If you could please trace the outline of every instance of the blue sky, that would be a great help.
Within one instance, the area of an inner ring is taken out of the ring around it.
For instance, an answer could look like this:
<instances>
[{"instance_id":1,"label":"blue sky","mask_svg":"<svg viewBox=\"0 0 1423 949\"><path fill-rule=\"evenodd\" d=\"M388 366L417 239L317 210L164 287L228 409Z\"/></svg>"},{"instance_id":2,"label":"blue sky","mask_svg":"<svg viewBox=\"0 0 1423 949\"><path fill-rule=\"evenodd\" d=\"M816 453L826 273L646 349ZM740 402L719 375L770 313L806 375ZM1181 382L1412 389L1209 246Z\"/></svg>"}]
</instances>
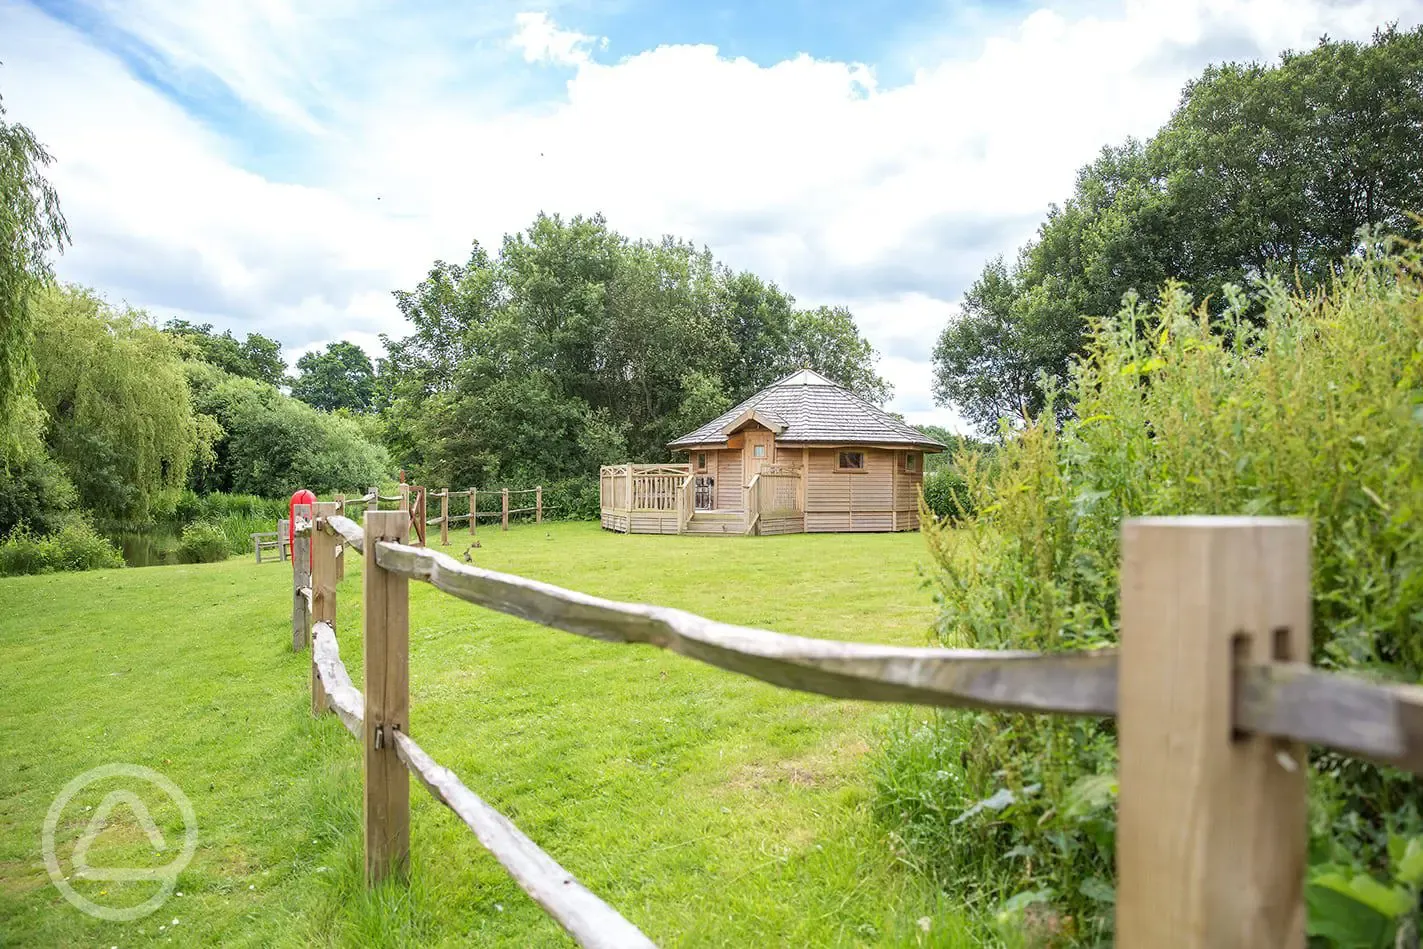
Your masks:
<instances>
[{"instance_id":1,"label":"blue sky","mask_svg":"<svg viewBox=\"0 0 1423 949\"><path fill-rule=\"evenodd\" d=\"M377 334L403 332L389 291L414 286L435 259L463 259L474 238L491 246L539 212L604 213L615 228L637 238L671 233L709 246L720 259L777 281L803 303L851 306L897 391L890 407L918 422L955 423L952 408L932 404L929 352L969 283L991 255L1014 252L1101 145L1150 134L1168 117L1183 83L1213 60L1272 58L1282 49L1308 47L1321 35L1363 39L1385 21L1419 22L1417 0L1072 0L966 4L944 0L712 3L485 0L477 5L366 0L0 0L0 88L11 120L29 124L58 159L51 171L75 236L59 274L167 318L176 315L281 338L289 357L341 337L378 349Z\"/></svg>"}]
</instances>

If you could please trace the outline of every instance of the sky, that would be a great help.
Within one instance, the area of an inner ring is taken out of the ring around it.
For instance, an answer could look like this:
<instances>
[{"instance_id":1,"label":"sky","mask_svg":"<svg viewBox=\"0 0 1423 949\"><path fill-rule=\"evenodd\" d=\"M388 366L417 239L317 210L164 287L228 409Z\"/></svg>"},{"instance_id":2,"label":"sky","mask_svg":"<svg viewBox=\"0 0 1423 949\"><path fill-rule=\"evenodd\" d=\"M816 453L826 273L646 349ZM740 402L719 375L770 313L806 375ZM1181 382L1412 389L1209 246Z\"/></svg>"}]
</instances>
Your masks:
<instances>
[{"instance_id":1,"label":"sky","mask_svg":"<svg viewBox=\"0 0 1423 949\"><path fill-rule=\"evenodd\" d=\"M1411 27L1423 19L1420 0L1165 0L1006 2L796 0L383 2L373 0L0 0L0 88L9 121L27 124L56 157L51 170L74 240L56 266L59 275L166 320L174 316L281 339L288 360L343 337L379 354L378 334L406 332L390 291L413 288L436 260L464 261L474 239L492 248L539 213L604 214L613 228L635 239L675 235L709 247L719 260L776 282L804 305L848 305L896 389L889 407L913 422L961 427L955 411L932 401L931 348L984 262L1029 240L1051 204L1070 195L1075 173L1105 145L1150 135L1169 117L1184 84L1212 61L1273 61L1283 49L1308 49L1321 37L1365 39L1389 20Z\"/></svg>"}]
</instances>

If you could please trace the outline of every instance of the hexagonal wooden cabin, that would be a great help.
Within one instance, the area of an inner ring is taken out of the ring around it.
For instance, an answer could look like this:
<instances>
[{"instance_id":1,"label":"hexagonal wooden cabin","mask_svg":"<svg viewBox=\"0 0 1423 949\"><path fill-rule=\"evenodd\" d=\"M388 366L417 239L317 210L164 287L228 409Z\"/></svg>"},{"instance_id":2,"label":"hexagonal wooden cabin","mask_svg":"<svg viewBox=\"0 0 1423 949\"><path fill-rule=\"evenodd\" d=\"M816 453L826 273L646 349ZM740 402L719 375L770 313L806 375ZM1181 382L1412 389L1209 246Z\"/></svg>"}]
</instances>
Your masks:
<instances>
[{"instance_id":1,"label":"hexagonal wooden cabin","mask_svg":"<svg viewBox=\"0 0 1423 949\"><path fill-rule=\"evenodd\" d=\"M919 527L918 502L925 453L942 451L946 447L810 369L804 369L783 378L717 418L668 444L670 449L689 454L688 464L604 466L600 473L602 525L610 530L638 533L751 534L915 530Z\"/></svg>"}]
</instances>

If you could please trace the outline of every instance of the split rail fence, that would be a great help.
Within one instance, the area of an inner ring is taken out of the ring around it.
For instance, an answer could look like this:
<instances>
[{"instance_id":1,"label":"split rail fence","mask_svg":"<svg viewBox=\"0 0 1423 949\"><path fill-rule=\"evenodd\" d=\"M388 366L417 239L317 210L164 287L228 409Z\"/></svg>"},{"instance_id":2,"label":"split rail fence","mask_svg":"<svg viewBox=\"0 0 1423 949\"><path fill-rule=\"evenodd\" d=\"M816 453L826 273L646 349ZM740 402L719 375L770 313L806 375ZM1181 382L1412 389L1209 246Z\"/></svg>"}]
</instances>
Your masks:
<instances>
[{"instance_id":1,"label":"split rail fence","mask_svg":"<svg viewBox=\"0 0 1423 949\"><path fill-rule=\"evenodd\" d=\"M881 646L806 638L721 623L672 608L610 601L525 578L466 565L438 552L408 545L409 512L368 510L363 528L325 502L304 512L295 569L310 563L310 577L294 598L294 648L312 644L311 707L314 715L331 709L363 746L365 865L368 885L407 870L409 857L409 773L458 816L532 898L584 947L647 947L653 943L420 748L410 731L408 583L415 579L471 603L575 634L609 642L648 644L778 686L847 699L1118 719L1119 751L1116 936L1121 946L1163 949L1304 946L1307 743L1423 774L1423 690L1319 670L1310 666L1310 538L1306 521L1262 518L1157 518L1126 521L1122 533L1120 649L1053 654ZM364 690L356 690L341 660L337 641L336 565L344 547L364 555Z\"/></svg>"},{"instance_id":2,"label":"split rail fence","mask_svg":"<svg viewBox=\"0 0 1423 949\"><path fill-rule=\"evenodd\" d=\"M401 483L395 495L381 495L376 487L371 487L365 495L350 499L336 494L337 513L343 516L347 513L347 504L364 504L366 510L378 510L380 501L397 502L398 509L410 513L413 539L421 546L426 545L427 527L439 525L442 546L448 545L450 525L462 522L466 523L470 536L475 536L478 518L499 518L502 530L508 531L511 516L533 513L536 524L543 521L543 486L521 489L504 488L480 492L476 487L454 492L447 488L435 491L419 486ZM478 510L478 499L481 494L500 498L501 506L496 510ZM467 498L467 513L450 514L450 498ZM439 501L439 517L428 517L428 504L431 499ZM518 507L511 507L511 497L516 499Z\"/></svg>"}]
</instances>

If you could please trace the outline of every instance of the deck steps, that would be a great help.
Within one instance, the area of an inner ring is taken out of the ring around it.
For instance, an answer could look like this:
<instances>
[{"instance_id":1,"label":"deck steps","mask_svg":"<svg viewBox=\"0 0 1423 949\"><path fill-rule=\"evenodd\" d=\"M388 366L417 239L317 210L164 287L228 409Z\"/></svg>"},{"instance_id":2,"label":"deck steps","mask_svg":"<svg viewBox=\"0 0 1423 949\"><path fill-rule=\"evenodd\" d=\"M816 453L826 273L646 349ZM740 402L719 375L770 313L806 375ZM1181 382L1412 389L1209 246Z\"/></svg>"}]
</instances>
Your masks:
<instances>
[{"instance_id":1,"label":"deck steps","mask_svg":"<svg viewBox=\"0 0 1423 949\"><path fill-rule=\"evenodd\" d=\"M732 512L712 511L710 512L695 512L687 524L684 533L691 534L745 534L746 522L744 512Z\"/></svg>"}]
</instances>

